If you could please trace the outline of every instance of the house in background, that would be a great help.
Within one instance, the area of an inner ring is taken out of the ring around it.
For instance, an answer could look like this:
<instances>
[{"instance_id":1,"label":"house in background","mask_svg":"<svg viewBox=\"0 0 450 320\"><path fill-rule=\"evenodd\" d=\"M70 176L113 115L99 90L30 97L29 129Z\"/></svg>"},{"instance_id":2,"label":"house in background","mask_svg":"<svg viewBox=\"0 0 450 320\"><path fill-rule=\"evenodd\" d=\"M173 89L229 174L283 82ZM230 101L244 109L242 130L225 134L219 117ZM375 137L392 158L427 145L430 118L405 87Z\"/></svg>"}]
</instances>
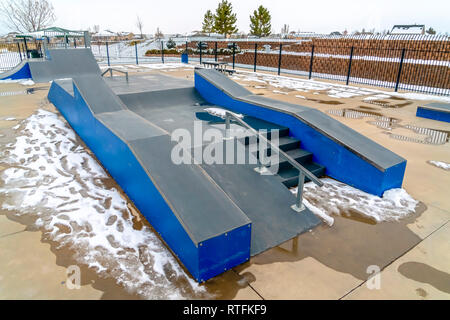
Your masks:
<instances>
[{"instance_id":1,"label":"house in background","mask_svg":"<svg viewBox=\"0 0 450 320\"><path fill-rule=\"evenodd\" d=\"M120 41L133 40L135 36L133 33L129 32L114 32L110 30L103 30L92 34L92 40L95 41Z\"/></svg>"},{"instance_id":2,"label":"house in background","mask_svg":"<svg viewBox=\"0 0 450 320\"><path fill-rule=\"evenodd\" d=\"M415 24L413 25L394 25L390 33L390 34L395 35L393 34L413 35L421 35L425 34L425 25L419 25Z\"/></svg>"},{"instance_id":3,"label":"house in background","mask_svg":"<svg viewBox=\"0 0 450 320\"><path fill-rule=\"evenodd\" d=\"M12 42L16 39L16 35L20 34L17 32L9 32L9 33L5 35L0 38L0 42Z\"/></svg>"}]
</instances>

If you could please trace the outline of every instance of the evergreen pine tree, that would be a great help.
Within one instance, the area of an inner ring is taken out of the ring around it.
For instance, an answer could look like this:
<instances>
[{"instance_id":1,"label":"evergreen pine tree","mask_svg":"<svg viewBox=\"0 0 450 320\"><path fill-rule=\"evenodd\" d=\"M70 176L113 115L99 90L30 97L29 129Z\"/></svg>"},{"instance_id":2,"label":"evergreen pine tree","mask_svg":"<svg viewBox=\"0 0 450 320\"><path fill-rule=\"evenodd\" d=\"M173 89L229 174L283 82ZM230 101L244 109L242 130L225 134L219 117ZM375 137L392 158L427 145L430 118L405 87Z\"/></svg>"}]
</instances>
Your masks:
<instances>
[{"instance_id":1,"label":"evergreen pine tree","mask_svg":"<svg viewBox=\"0 0 450 320\"><path fill-rule=\"evenodd\" d=\"M214 30L219 33L225 36L230 35L237 32L236 21L237 20L236 15L232 10L232 4L226 0L222 0L219 4L216 10L214 17Z\"/></svg>"},{"instance_id":2,"label":"evergreen pine tree","mask_svg":"<svg viewBox=\"0 0 450 320\"><path fill-rule=\"evenodd\" d=\"M271 32L271 16L267 8L266 8L261 5L260 5L257 10L254 10L253 15L250 16L250 22L251 20L250 28L250 32L251 34L256 36L261 37L269 36Z\"/></svg>"},{"instance_id":3,"label":"evergreen pine tree","mask_svg":"<svg viewBox=\"0 0 450 320\"><path fill-rule=\"evenodd\" d=\"M202 27L202 31L205 33L209 33L207 34L214 32L214 16L211 11L212 10L206 10L208 11L205 13L203 22Z\"/></svg>"},{"instance_id":4,"label":"evergreen pine tree","mask_svg":"<svg viewBox=\"0 0 450 320\"><path fill-rule=\"evenodd\" d=\"M171 38L170 38L166 45L168 49L172 49L176 48L176 44L174 40Z\"/></svg>"},{"instance_id":5,"label":"evergreen pine tree","mask_svg":"<svg viewBox=\"0 0 450 320\"><path fill-rule=\"evenodd\" d=\"M434 35L436 34L436 32L431 26L426 32L427 34Z\"/></svg>"}]
</instances>

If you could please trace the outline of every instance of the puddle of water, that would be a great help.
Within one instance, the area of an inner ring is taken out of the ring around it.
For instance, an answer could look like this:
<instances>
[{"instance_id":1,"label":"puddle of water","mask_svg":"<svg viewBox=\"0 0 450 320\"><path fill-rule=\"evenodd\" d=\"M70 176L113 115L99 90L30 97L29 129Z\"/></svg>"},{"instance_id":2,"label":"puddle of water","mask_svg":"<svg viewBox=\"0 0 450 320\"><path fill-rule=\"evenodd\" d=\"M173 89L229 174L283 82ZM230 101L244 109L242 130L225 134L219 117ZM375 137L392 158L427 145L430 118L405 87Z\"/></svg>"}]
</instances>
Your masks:
<instances>
[{"instance_id":1,"label":"puddle of water","mask_svg":"<svg viewBox=\"0 0 450 320\"><path fill-rule=\"evenodd\" d=\"M414 126L412 125L400 125L399 123L395 123L384 121L369 121L368 123L375 125L380 128L387 130L390 130L398 128L408 129L416 134L421 135L426 137L412 137L404 135L391 132L383 132L389 135L389 137L397 140L417 143L435 145L441 145L446 143L450 141L450 132Z\"/></svg>"},{"instance_id":2,"label":"puddle of water","mask_svg":"<svg viewBox=\"0 0 450 320\"><path fill-rule=\"evenodd\" d=\"M382 117L384 116L380 113L371 111L364 110L366 111L362 111L355 109L349 108L346 108L342 109L337 109L327 110L327 114L328 113L332 115L339 116L347 118L356 119L361 119L365 117Z\"/></svg>"},{"instance_id":3,"label":"puddle of water","mask_svg":"<svg viewBox=\"0 0 450 320\"><path fill-rule=\"evenodd\" d=\"M423 263L411 261L402 264L398 267L398 271L404 276L415 281L426 283L432 286L439 291L444 292L450 294L450 274Z\"/></svg>"},{"instance_id":4,"label":"puddle of water","mask_svg":"<svg viewBox=\"0 0 450 320\"><path fill-rule=\"evenodd\" d=\"M365 117L375 118L376 119L366 122L383 130L387 130L386 134L391 138L403 141L435 145L441 145L450 141L450 131L439 130L435 129L420 127L412 125L400 125L401 120L391 117L385 117L382 113L365 110L364 111L348 108L336 109L327 110L327 113L336 116L352 119L361 119ZM400 134L393 133L392 130L400 128L408 129L416 134L424 136L424 138L420 137L412 137Z\"/></svg>"},{"instance_id":5,"label":"puddle of water","mask_svg":"<svg viewBox=\"0 0 450 320\"><path fill-rule=\"evenodd\" d=\"M392 104L387 101L379 100L367 100L363 102L367 103L381 106L385 108L401 108L412 104L412 102L411 101L407 101L403 103L397 104Z\"/></svg>"},{"instance_id":6,"label":"puddle of water","mask_svg":"<svg viewBox=\"0 0 450 320\"><path fill-rule=\"evenodd\" d=\"M360 109L371 110L379 110L379 108L377 108L366 106L359 106Z\"/></svg>"},{"instance_id":7,"label":"puddle of water","mask_svg":"<svg viewBox=\"0 0 450 320\"><path fill-rule=\"evenodd\" d=\"M322 100L310 98L306 98L306 100L315 102L323 104L332 105L339 105L344 103L339 101L333 100Z\"/></svg>"}]
</instances>

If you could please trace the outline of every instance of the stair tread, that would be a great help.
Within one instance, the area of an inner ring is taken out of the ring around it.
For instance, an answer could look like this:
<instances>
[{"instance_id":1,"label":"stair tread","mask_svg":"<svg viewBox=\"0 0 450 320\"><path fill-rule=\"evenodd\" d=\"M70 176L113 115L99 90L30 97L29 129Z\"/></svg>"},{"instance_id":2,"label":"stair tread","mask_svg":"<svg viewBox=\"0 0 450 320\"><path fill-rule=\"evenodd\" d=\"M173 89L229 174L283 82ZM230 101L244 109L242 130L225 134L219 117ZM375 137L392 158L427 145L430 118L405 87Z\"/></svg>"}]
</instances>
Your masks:
<instances>
[{"instance_id":1,"label":"stair tread","mask_svg":"<svg viewBox=\"0 0 450 320\"><path fill-rule=\"evenodd\" d=\"M311 157L312 159L312 153L308 151L298 148L284 152L287 154L292 158L301 164L304 165L304 163L308 163L310 159ZM280 156L278 164L287 164L288 160L284 157ZM272 163L276 165L276 162Z\"/></svg>"},{"instance_id":2,"label":"stair tread","mask_svg":"<svg viewBox=\"0 0 450 320\"><path fill-rule=\"evenodd\" d=\"M287 180L298 176L298 174L299 174L297 169L292 167L292 168L287 169L278 171L278 174L282 180ZM314 162L309 163L302 165L308 170L314 174L318 171L325 169L325 167L321 165Z\"/></svg>"}]
</instances>

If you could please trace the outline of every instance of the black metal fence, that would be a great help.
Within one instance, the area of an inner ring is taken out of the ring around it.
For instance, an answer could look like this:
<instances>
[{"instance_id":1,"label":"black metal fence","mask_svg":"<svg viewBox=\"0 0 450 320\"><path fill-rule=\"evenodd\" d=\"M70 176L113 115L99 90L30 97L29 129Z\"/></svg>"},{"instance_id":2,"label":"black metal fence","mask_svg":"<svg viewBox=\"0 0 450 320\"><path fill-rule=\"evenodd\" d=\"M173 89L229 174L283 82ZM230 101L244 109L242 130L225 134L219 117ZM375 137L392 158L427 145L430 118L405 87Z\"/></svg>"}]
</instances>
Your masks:
<instances>
[{"instance_id":1,"label":"black metal fence","mask_svg":"<svg viewBox=\"0 0 450 320\"><path fill-rule=\"evenodd\" d=\"M355 37L341 38L326 37L293 43L252 41L242 42L231 42L232 47L240 47L238 53L217 56L217 49L223 42L214 41L208 42L208 47L216 51L213 55L215 61L224 61L234 68L239 67L254 70L277 72L278 76L283 73L292 74L313 78L319 78L345 82L348 85L352 83L391 88L396 91L403 90L450 96L450 42L448 37L439 36L435 37L423 36L391 37ZM200 56L200 60L206 56Z\"/></svg>"},{"instance_id":2,"label":"black metal fence","mask_svg":"<svg viewBox=\"0 0 450 320\"><path fill-rule=\"evenodd\" d=\"M9 70L26 58L40 58L44 47L60 47L65 48L90 47L94 55L100 63L109 65L116 64L141 65L147 63L179 62L182 54L188 54L190 62L218 61L225 62L233 68L239 67L259 71L272 71L280 75L284 73L304 76L310 79L319 78L345 82L348 85L352 83L391 88L395 90L404 90L450 96L450 42L448 37L438 36L385 36L333 37L326 36L297 40L228 40L178 41L176 48L167 48L167 40L97 41L90 44L76 38L67 38L54 40L28 41L24 39L17 42L0 44L0 71Z\"/></svg>"}]
</instances>

